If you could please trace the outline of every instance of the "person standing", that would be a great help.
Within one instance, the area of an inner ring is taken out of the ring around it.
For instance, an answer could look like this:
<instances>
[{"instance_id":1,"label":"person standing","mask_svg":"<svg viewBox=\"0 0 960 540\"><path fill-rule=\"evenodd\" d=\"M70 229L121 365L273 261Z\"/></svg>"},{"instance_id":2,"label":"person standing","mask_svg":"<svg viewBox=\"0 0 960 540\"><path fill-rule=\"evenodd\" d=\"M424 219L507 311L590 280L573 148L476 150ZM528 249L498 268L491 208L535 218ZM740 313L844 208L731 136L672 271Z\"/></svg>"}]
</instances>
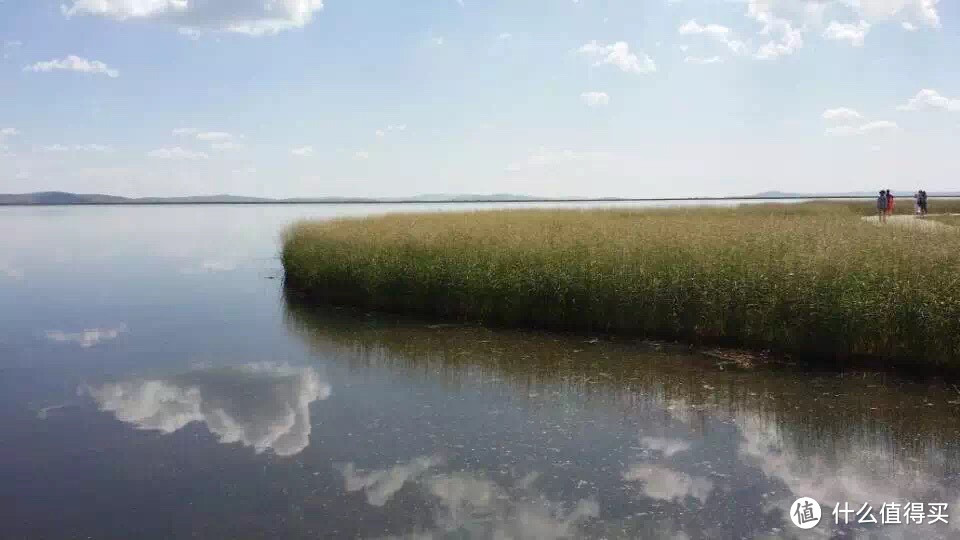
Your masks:
<instances>
[{"instance_id":1,"label":"person standing","mask_svg":"<svg viewBox=\"0 0 960 540\"><path fill-rule=\"evenodd\" d=\"M928 212L928 198L926 190L920 190L920 206L921 216L926 216Z\"/></svg>"},{"instance_id":2,"label":"person standing","mask_svg":"<svg viewBox=\"0 0 960 540\"><path fill-rule=\"evenodd\" d=\"M886 193L887 202L886 207L886 212L888 216L893 215L895 207L895 199L893 194L891 190L887 188Z\"/></svg>"},{"instance_id":3,"label":"person standing","mask_svg":"<svg viewBox=\"0 0 960 540\"><path fill-rule=\"evenodd\" d=\"M886 216L888 200L887 193L885 190L881 190L877 198L876 202L876 206L878 213L878 218L880 223L886 223Z\"/></svg>"}]
</instances>

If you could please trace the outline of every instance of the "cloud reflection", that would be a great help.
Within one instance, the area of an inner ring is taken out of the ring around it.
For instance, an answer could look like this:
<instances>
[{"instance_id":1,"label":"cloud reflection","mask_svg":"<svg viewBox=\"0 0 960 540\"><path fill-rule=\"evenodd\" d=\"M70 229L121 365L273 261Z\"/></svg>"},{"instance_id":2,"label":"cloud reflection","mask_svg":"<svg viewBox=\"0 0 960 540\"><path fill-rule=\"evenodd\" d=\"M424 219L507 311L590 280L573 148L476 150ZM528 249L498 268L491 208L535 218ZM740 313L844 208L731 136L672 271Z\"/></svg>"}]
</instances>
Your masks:
<instances>
[{"instance_id":1,"label":"cloud reflection","mask_svg":"<svg viewBox=\"0 0 960 540\"><path fill-rule=\"evenodd\" d=\"M791 493L787 498L806 496L830 507L839 502L876 502L878 507L883 502L933 500L949 491L932 475L923 470L931 465L944 460L933 454L929 455L926 464L915 462L912 467L909 461L891 459L891 456L870 447L857 445L845 452L842 459L830 459L822 453L802 452L786 441L776 426L748 413L737 420L743 440L738 451L745 461L756 466L768 477L782 481Z\"/></svg>"},{"instance_id":2,"label":"cloud reflection","mask_svg":"<svg viewBox=\"0 0 960 540\"><path fill-rule=\"evenodd\" d=\"M533 490L538 475L530 474L518 480L511 486L504 486L477 474L463 472L451 473L430 472L443 462L437 456L424 456L384 469L358 475L352 463L343 468L347 491L365 490L369 504L382 507L408 482L435 501L433 519L436 531L412 533L411 537L431 538L457 532L471 537L494 538L522 538L555 539L581 536L581 526L589 519L599 517L599 504L592 499L581 499L568 512L563 504L553 502Z\"/></svg>"},{"instance_id":3,"label":"cloud reflection","mask_svg":"<svg viewBox=\"0 0 960 540\"><path fill-rule=\"evenodd\" d=\"M435 457L420 457L403 464L399 464L389 469L379 470L368 473L358 473L352 463L347 464L342 471L345 481L347 492L365 491L368 503L374 506L381 507L408 481L413 481L431 468L439 464L441 459Z\"/></svg>"},{"instance_id":4,"label":"cloud reflection","mask_svg":"<svg viewBox=\"0 0 960 540\"><path fill-rule=\"evenodd\" d=\"M120 326L109 328L103 328L87 329L77 332L66 332L59 330L50 330L45 332L45 337L51 341L63 343L73 343L77 344L82 348L89 348L106 341L110 341L118 338L122 333L126 332L126 325L118 325Z\"/></svg>"},{"instance_id":5,"label":"cloud reflection","mask_svg":"<svg viewBox=\"0 0 960 540\"><path fill-rule=\"evenodd\" d=\"M113 413L117 419L143 429L172 433L192 422L202 422L223 443L239 443L253 448L258 453L270 450L281 456L291 456L299 453L308 445L311 428L309 404L329 397L331 389L315 370L263 363L231 368L196 371L170 378L116 382L87 387L86 391L97 403L101 410Z\"/></svg>"},{"instance_id":6,"label":"cloud reflection","mask_svg":"<svg viewBox=\"0 0 960 540\"><path fill-rule=\"evenodd\" d=\"M704 504L713 488L713 482L705 477L693 476L663 466L650 464L634 464L624 474L624 479L629 482L643 482L642 492L648 497L668 501L682 501L689 496L697 499Z\"/></svg>"},{"instance_id":7,"label":"cloud reflection","mask_svg":"<svg viewBox=\"0 0 960 540\"><path fill-rule=\"evenodd\" d=\"M675 454L689 450L692 445L688 442L683 440L667 438L645 436L640 439L641 444L652 450L661 452L664 456L669 457Z\"/></svg>"},{"instance_id":8,"label":"cloud reflection","mask_svg":"<svg viewBox=\"0 0 960 540\"><path fill-rule=\"evenodd\" d=\"M194 266L190 266L180 269L181 274L189 275L224 272L229 272L236 269L236 263L224 260L204 260Z\"/></svg>"},{"instance_id":9,"label":"cloud reflection","mask_svg":"<svg viewBox=\"0 0 960 540\"><path fill-rule=\"evenodd\" d=\"M4 263L0 263L0 277L4 277L8 278L12 280L22 280L24 277L24 272L20 269L10 266Z\"/></svg>"}]
</instances>

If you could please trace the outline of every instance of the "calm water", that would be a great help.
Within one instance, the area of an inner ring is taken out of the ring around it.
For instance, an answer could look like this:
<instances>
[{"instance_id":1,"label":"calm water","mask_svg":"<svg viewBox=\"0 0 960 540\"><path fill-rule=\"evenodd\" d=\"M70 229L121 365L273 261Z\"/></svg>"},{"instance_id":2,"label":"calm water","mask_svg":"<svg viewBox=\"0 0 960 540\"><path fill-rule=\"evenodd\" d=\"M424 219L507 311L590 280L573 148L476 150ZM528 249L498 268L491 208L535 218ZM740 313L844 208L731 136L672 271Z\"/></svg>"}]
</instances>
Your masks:
<instances>
[{"instance_id":1,"label":"calm water","mask_svg":"<svg viewBox=\"0 0 960 540\"><path fill-rule=\"evenodd\" d=\"M882 503L946 503L946 513L960 512L959 386L865 373L813 373L789 366L742 366L658 343L484 329L302 305L284 293L277 251L280 230L298 218L383 212L385 207L264 207L0 208L0 538L167 538L470 537L527 538L590 537L675 538L957 538L960 515L946 524L901 525L834 523L833 504L846 502L855 512L868 502L878 522ZM823 507L822 521L808 532L794 527L787 511L799 496L815 497Z\"/></svg>"}]
</instances>

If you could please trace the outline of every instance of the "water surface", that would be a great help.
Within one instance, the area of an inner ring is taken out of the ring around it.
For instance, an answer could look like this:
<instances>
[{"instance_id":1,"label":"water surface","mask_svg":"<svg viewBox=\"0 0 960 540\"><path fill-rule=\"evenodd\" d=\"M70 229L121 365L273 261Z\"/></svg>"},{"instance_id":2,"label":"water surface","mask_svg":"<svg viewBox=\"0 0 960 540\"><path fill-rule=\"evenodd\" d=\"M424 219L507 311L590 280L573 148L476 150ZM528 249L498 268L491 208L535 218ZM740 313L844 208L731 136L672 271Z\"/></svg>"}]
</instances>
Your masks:
<instances>
[{"instance_id":1,"label":"water surface","mask_svg":"<svg viewBox=\"0 0 960 540\"><path fill-rule=\"evenodd\" d=\"M0 208L0 426L4 426L0 454L0 538L182 538L452 537L551 538L573 537L710 538L831 537L956 538L955 524L901 525L835 524L831 511L836 503L871 504L879 522L883 502L947 503L949 513L960 508L958 447L960 387L938 380L912 380L890 374L809 372L794 366L723 362L683 347L633 340L492 329L306 305L283 290L277 243L283 227L301 218L381 212L394 207L343 206ZM799 496L815 497L823 507L822 523L808 532L793 527L787 508Z\"/></svg>"}]
</instances>

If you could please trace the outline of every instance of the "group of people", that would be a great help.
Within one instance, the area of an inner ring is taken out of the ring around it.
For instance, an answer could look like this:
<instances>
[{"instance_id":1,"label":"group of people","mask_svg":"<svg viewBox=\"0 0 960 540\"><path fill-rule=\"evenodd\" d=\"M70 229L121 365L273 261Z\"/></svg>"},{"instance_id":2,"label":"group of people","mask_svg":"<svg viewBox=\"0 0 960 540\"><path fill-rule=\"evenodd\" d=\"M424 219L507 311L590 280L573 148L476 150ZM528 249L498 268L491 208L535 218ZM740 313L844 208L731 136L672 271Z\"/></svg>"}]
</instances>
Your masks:
<instances>
[{"instance_id":1,"label":"group of people","mask_svg":"<svg viewBox=\"0 0 960 540\"><path fill-rule=\"evenodd\" d=\"M891 190L881 190L877 199L877 209L880 221L885 224L887 217L893 214L895 207L895 198ZM915 203L915 214L919 216L926 216L928 211L927 194L925 190L920 190L914 195Z\"/></svg>"}]
</instances>

